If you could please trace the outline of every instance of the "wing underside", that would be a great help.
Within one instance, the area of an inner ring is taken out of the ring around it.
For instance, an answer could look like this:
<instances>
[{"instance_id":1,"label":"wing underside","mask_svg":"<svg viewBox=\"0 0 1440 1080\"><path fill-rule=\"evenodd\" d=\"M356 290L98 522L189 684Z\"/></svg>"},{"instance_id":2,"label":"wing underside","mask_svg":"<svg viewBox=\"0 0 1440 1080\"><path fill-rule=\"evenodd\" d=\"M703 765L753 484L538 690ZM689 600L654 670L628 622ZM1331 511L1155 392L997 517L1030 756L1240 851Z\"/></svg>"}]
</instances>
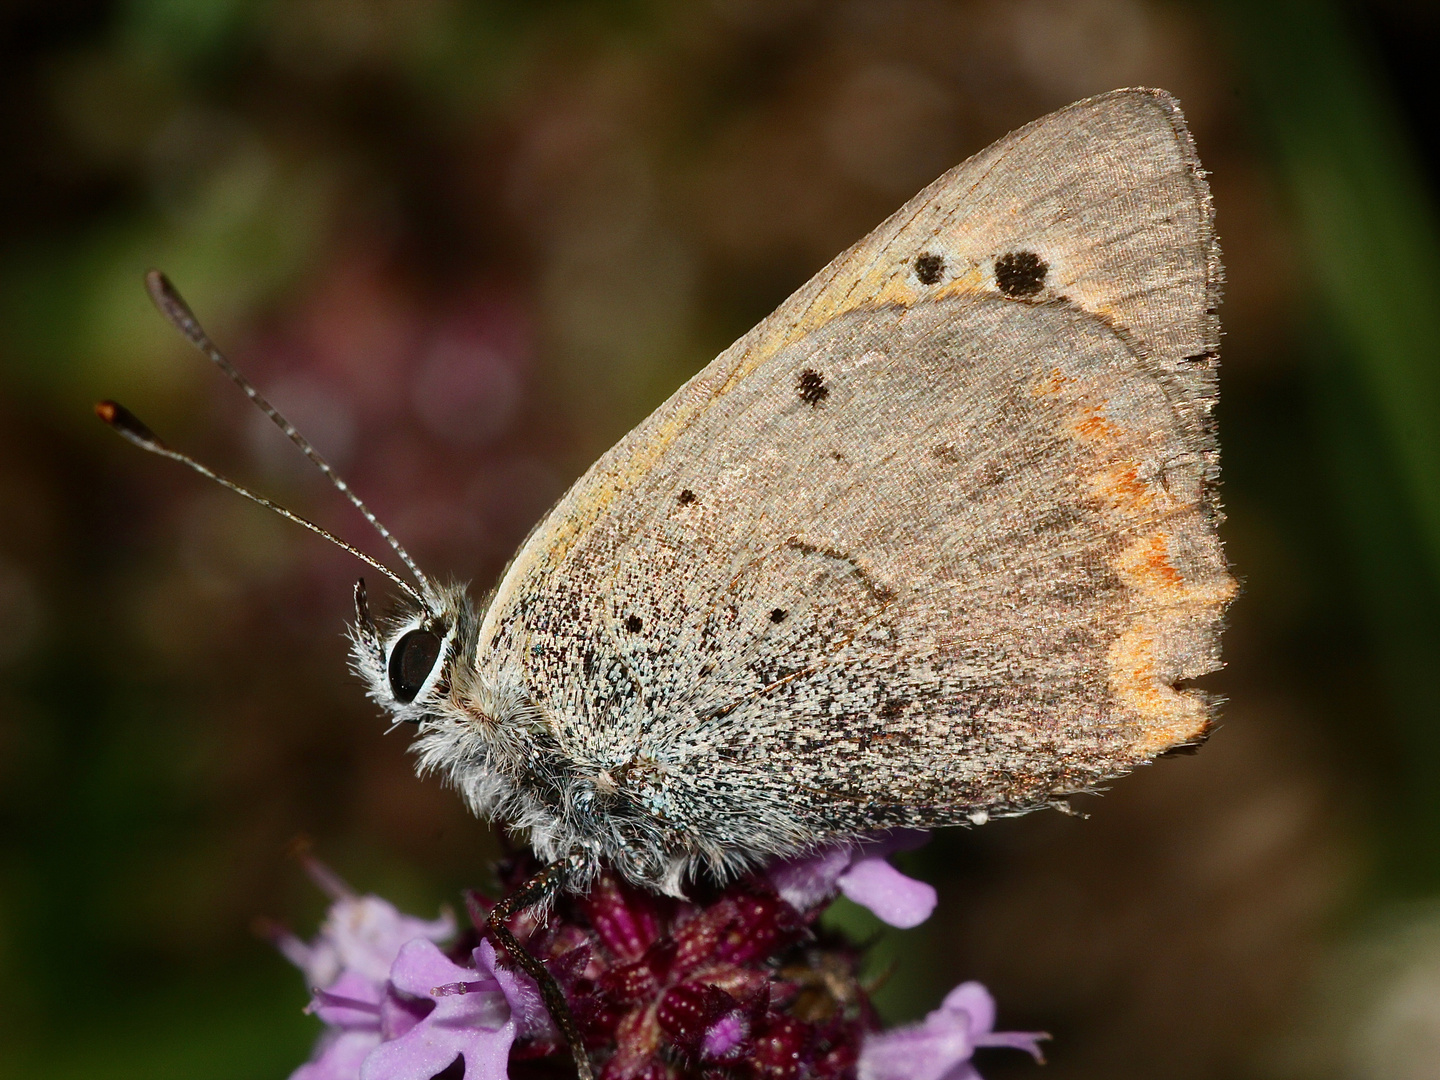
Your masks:
<instances>
[{"instance_id":1,"label":"wing underside","mask_svg":"<svg viewBox=\"0 0 1440 1080\"><path fill-rule=\"evenodd\" d=\"M1173 100L1156 91L1124 91L1080 103L1016 132L931 185L697 376L589 471L534 534L504 578L482 627L479 661L511 666L550 721L577 775L596 776L619 810L652 816L679 846L773 850L887 824L944 824L981 808L1022 809L1092 784L1204 733L1209 709L1200 694L1174 685L1218 667L1218 622L1233 588L1216 535L1214 381L1218 265L1204 180Z\"/></svg>"}]
</instances>

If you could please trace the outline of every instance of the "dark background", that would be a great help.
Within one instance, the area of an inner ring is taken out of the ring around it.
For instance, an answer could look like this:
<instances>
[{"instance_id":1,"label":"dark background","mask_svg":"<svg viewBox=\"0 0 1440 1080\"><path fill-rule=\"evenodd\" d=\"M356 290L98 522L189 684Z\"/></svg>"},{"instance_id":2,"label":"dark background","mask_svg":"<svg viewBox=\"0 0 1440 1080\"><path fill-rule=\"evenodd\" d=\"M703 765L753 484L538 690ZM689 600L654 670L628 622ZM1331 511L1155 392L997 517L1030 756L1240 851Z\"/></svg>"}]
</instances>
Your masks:
<instances>
[{"instance_id":1,"label":"dark background","mask_svg":"<svg viewBox=\"0 0 1440 1080\"><path fill-rule=\"evenodd\" d=\"M324 905L284 849L300 833L352 883L427 916L488 876L495 839L437 784L414 779L402 731L389 736L347 672L341 630L357 565L315 539L177 468L128 450L89 415L96 398L118 396L176 444L375 550L357 515L152 312L139 281L145 267L165 267L232 355L335 462L430 571L489 586L534 519L595 456L802 281L938 173L1012 128L1079 97L1124 85L1163 85L1181 97L1212 179L1229 276L1221 417L1229 552L1244 585L1227 638L1225 725L1198 756L1166 760L1083 802L1088 819L1042 814L941 837L909 865L940 885L943 907L926 927L882 942L896 969L881 997L892 1019L920 1016L954 981L978 976L998 994L1004 1027L1045 1027L1057 1036L1044 1071L1017 1056L982 1059L987 1077L1434 1077L1440 1068L1440 451L1440 249L1435 218L1437 9L1429 3L1159 0L551 0L5 0L0 8L0 1075L50 1078L284 1077L314 1039L300 976L249 931L258 914L310 931Z\"/></svg>"}]
</instances>

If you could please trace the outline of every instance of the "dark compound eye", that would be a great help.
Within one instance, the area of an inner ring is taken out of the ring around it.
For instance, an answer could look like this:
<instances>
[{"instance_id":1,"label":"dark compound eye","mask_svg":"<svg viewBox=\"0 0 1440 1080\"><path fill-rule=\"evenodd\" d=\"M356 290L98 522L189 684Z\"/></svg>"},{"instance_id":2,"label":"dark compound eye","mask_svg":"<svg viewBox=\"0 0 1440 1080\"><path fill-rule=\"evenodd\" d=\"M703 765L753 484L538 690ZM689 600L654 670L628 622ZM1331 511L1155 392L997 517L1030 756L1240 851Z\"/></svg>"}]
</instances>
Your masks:
<instances>
[{"instance_id":1,"label":"dark compound eye","mask_svg":"<svg viewBox=\"0 0 1440 1080\"><path fill-rule=\"evenodd\" d=\"M442 645L442 638L430 630L416 629L406 634L395 646L391 654L389 664L389 679L393 696L400 703L412 702L432 670L439 656Z\"/></svg>"}]
</instances>

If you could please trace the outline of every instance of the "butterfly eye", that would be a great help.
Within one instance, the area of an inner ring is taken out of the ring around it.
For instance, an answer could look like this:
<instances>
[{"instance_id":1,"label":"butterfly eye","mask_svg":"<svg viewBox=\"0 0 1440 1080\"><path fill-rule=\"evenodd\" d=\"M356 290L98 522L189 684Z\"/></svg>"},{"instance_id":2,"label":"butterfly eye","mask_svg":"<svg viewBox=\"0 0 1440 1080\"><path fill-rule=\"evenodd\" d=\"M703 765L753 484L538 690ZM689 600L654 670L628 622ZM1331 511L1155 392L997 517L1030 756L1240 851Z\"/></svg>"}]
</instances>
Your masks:
<instances>
[{"instance_id":1,"label":"butterfly eye","mask_svg":"<svg viewBox=\"0 0 1440 1080\"><path fill-rule=\"evenodd\" d=\"M426 629L416 629L402 637L392 651L389 662L389 680L393 696L399 703L408 703L414 700L433 668L441 650L443 640L436 634Z\"/></svg>"}]
</instances>

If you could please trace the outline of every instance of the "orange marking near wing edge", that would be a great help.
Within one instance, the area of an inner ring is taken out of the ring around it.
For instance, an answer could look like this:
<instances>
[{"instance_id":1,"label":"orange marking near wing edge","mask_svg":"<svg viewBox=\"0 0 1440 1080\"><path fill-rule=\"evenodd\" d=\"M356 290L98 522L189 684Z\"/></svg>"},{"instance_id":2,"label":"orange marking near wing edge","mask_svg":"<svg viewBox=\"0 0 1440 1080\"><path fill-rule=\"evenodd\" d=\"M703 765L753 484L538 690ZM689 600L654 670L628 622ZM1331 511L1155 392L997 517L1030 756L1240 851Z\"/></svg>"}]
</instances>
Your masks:
<instances>
[{"instance_id":1,"label":"orange marking near wing edge","mask_svg":"<svg viewBox=\"0 0 1440 1080\"><path fill-rule=\"evenodd\" d=\"M1139 478L1139 465L1134 462L1121 462L1098 471L1092 478L1092 486L1110 510L1117 511L1122 518L1127 519L1151 517L1158 508L1158 492Z\"/></svg>"},{"instance_id":2,"label":"orange marking near wing edge","mask_svg":"<svg viewBox=\"0 0 1440 1080\"><path fill-rule=\"evenodd\" d=\"M1190 614L1219 608L1232 598L1238 586L1228 575L1191 583L1169 560L1169 536L1162 530L1137 537L1112 560L1113 566L1133 591L1139 612L1132 623L1117 637L1108 654L1110 688L1118 704L1134 714L1140 725L1134 748L1148 758L1170 747L1201 737L1209 723L1208 710L1202 693L1176 690L1157 668L1157 652L1163 631Z\"/></svg>"},{"instance_id":3,"label":"orange marking near wing edge","mask_svg":"<svg viewBox=\"0 0 1440 1080\"><path fill-rule=\"evenodd\" d=\"M1176 689L1173 683L1184 666L1189 637L1185 628L1190 621L1213 618L1236 591L1235 581L1226 574L1207 573L1202 560L1191 573L1172 562L1175 533L1186 510L1163 485L1149 483L1143 457L1136 456L1143 439L1105 415L1106 401L1080 395L1067 431L1095 457L1095 467L1086 484L1099 501L1105 518L1124 541L1109 561L1127 589L1126 603L1132 613L1107 654L1108 682L1115 706L1135 725L1129 736L1136 757L1148 758L1174 746L1201 738L1210 723L1207 701L1200 691ZM1060 392L1054 376L1039 384L1040 392Z\"/></svg>"},{"instance_id":4,"label":"orange marking near wing edge","mask_svg":"<svg viewBox=\"0 0 1440 1080\"><path fill-rule=\"evenodd\" d=\"M1159 493L1140 477L1140 464L1132 459L1125 459L1117 453L1127 440L1125 430L1103 415L1104 401L1083 403L1078 410L1079 416L1068 426L1069 433L1080 443L1088 446L1102 462L1107 462L1092 475L1091 487L1123 525L1125 519L1152 516L1160 506ZM1041 392L1051 392L1050 387L1058 389L1059 371L1041 386Z\"/></svg>"},{"instance_id":5,"label":"orange marking near wing edge","mask_svg":"<svg viewBox=\"0 0 1440 1080\"><path fill-rule=\"evenodd\" d=\"M1162 531L1141 538L1126 547L1113 562L1132 585L1148 596L1154 596L1172 591L1176 593L1176 599L1183 599L1184 580L1180 572L1168 562L1168 538Z\"/></svg>"},{"instance_id":6,"label":"orange marking near wing edge","mask_svg":"<svg viewBox=\"0 0 1440 1080\"><path fill-rule=\"evenodd\" d=\"M1082 441L1091 442L1101 442L1105 441L1118 442L1121 432L1119 428L1099 414L1097 409L1085 419L1077 424L1074 429L1075 433Z\"/></svg>"},{"instance_id":7,"label":"orange marking near wing edge","mask_svg":"<svg viewBox=\"0 0 1440 1080\"><path fill-rule=\"evenodd\" d=\"M1176 745L1199 738L1208 727L1209 715L1203 696L1195 691L1179 691L1160 678L1155 662L1156 641L1152 630L1142 622L1123 632L1112 645L1108 655L1111 689L1119 703L1132 711L1140 718L1143 728L1133 746L1141 754L1150 757Z\"/></svg>"}]
</instances>

